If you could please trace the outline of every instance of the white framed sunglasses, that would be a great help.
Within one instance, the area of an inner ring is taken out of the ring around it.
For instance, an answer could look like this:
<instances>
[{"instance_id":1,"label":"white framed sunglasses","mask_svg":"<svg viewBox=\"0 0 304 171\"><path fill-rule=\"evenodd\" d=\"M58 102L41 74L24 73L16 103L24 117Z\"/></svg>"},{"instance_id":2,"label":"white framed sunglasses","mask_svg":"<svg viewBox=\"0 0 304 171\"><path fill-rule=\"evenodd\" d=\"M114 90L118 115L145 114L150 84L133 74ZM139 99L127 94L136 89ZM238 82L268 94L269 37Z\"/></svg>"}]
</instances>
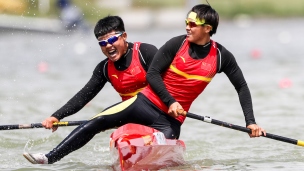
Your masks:
<instances>
[{"instance_id":1,"label":"white framed sunglasses","mask_svg":"<svg viewBox=\"0 0 304 171\"><path fill-rule=\"evenodd\" d=\"M99 45L103 47L105 47L108 43L112 45L114 43L118 40L119 36L120 36L125 32L115 32L115 35L114 35L109 38L105 40L98 41Z\"/></svg>"}]
</instances>

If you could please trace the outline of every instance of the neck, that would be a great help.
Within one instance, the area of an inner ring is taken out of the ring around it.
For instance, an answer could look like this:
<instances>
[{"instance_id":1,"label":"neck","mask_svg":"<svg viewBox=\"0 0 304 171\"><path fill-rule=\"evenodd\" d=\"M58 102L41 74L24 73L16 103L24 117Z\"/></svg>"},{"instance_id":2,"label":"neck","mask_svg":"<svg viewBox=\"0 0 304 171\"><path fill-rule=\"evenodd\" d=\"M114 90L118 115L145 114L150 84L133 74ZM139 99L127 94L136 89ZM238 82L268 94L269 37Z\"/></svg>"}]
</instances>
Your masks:
<instances>
[{"instance_id":1,"label":"neck","mask_svg":"<svg viewBox=\"0 0 304 171\"><path fill-rule=\"evenodd\" d=\"M128 42L125 42L125 46L124 55L123 54L124 57L129 53Z\"/></svg>"},{"instance_id":2,"label":"neck","mask_svg":"<svg viewBox=\"0 0 304 171\"><path fill-rule=\"evenodd\" d=\"M204 38L199 40L196 44L201 45L205 45L209 43L210 41L210 37L204 37Z\"/></svg>"},{"instance_id":3,"label":"neck","mask_svg":"<svg viewBox=\"0 0 304 171\"><path fill-rule=\"evenodd\" d=\"M130 50L128 48L127 50L123 56L125 58L128 54Z\"/></svg>"}]
</instances>

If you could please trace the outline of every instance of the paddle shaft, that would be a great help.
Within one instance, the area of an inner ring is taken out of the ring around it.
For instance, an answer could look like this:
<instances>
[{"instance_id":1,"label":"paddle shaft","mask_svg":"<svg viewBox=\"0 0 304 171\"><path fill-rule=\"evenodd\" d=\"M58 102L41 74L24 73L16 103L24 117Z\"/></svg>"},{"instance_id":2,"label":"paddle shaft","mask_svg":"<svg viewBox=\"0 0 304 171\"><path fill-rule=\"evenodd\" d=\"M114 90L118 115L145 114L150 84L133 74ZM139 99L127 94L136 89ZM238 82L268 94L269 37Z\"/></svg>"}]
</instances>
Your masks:
<instances>
[{"instance_id":1,"label":"paddle shaft","mask_svg":"<svg viewBox=\"0 0 304 171\"><path fill-rule=\"evenodd\" d=\"M30 124L23 124L7 125L0 125L0 130L7 130L22 129L39 128L43 128L42 124L40 123L32 123ZM79 125L87 121L63 121L61 122L56 122L52 124L55 126L74 126Z\"/></svg>"},{"instance_id":2,"label":"paddle shaft","mask_svg":"<svg viewBox=\"0 0 304 171\"><path fill-rule=\"evenodd\" d=\"M205 122L210 123L228 128L244 132L249 133L251 133L251 130L248 128L236 125L235 125L225 122L210 118L211 117L206 116L202 116L188 112L186 115L187 117L195 119L204 121ZM304 141L302 141L285 137L269 133L266 133L266 136L262 135L264 137L280 141L284 142L289 143L300 146L304 146Z\"/></svg>"}]
</instances>

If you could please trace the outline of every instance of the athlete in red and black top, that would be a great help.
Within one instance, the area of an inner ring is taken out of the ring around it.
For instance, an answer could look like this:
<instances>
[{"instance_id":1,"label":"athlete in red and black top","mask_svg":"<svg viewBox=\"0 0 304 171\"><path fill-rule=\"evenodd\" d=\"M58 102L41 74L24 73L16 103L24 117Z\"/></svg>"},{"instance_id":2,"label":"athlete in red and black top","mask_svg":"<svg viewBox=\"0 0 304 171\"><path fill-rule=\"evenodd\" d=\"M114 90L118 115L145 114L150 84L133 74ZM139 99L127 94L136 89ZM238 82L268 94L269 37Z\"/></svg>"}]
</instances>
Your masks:
<instances>
[{"instance_id":1,"label":"athlete in red and black top","mask_svg":"<svg viewBox=\"0 0 304 171\"><path fill-rule=\"evenodd\" d=\"M121 126L128 123L135 123L140 124L154 128L164 133L166 138L175 139L179 138L181 126L185 118L179 115L178 111L183 110L188 111L195 98L201 93L216 74L224 72L237 90L245 118L247 128L251 129L250 137L259 137L266 131L257 125L254 118L250 93L247 84L239 67L232 54L221 45L209 38L216 32L218 24L218 13L208 5L201 4L193 7L188 14L186 21L186 35L178 36L171 39L162 46L155 55L147 73L148 86L135 96L125 101L121 102L106 109L78 127L55 148L46 155L49 164L54 163L70 153L82 147L88 142L98 133L105 130Z\"/></svg>"},{"instance_id":2,"label":"athlete in red and black top","mask_svg":"<svg viewBox=\"0 0 304 171\"><path fill-rule=\"evenodd\" d=\"M84 87L76 94L63 106L49 117L45 119L42 123L43 126L48 129L52 128L53 131L56 131L57 127L53 127L53 123L78 112L99 93L107 82L110 82L113 87L119 94L124 101L132 97L142 90L148 84L146 80L146 73L157 50L155 46L150 44L137 42L131 43L127 41L127 34L125 31L123 20L118 16L107 16L97 22L94 31L95 36L99 42L100 47L103 53L107 58L100 62L96 67L90 79Z\"/></svg>"},{"instance_id":3,"label":"athlete in red and black top","mask_svg":"<svg viewBox=\"0 0 304 171\"><path fill-rule=\"evenodd\" d=\"M227 76L235 88L238 94L241 105L244 112L245 117L246 125L255 124L255 119L253 113L251 97L250 92L244 77L241 70L236 61L234 56L224 47L220 44L216 42L216 54L216 73L224 72ZM147 77L149 84L153 86L154 91L159 93L157 94L163 103L168 107L177 100L167 91L165 91L165 87L162 83L163 78L159 77L160 73L165 72L172 62L175 55L171 54L177 54L180 49L185 42L187 35L182 35L173 38L164 44L159 50L157 54L163 54L160 56L156 55L154 60L158 62L153 64ZM197 60L203 59L207 56L211 49L213 43L209 42L204 45L198 45L194 43L190 43L188 52L192 59ZM191 86L187 86L192 89L196 87ZM184 82L181 83L185 86Z\"/></svg>"},{"instance_id":4,"label":"athlete in red and black top","mask_svg":"<svg viewBox=\"0 0 304 171\"><path fill-rule=\"evenodd\" d=\"M109 77L108 70L109 70L108 63L109 59L105 59L99 63L96 67L90 79L82 89L76 94L63 106L51 116L55 117L59 120L76 113L80 110L98 94L102 89L107 82L111 83L113 87L115 87ZM128 69L132 61L137 60L140 62L140 67L147 71L150 64L153 58L155 53L157 52L157 48L151 44L143 43L140 44L139 49L138 58L134 59L132 58L133 52L133 43L128 42L128 48L126 53L116 62L112 62L116 70L122 72ZM135 84L143 83L140 84L141 88L145 87L147 84L140 81ZM124 87L125 90L128 90L130 88L134 88L132 83L132 85L128 85L128 88ZM145 78L146 77L140 77L140 79ZM126 97L125 95L121 97ZM122 99L125 100L127 99Z\"/></svg>"}]
</instances>

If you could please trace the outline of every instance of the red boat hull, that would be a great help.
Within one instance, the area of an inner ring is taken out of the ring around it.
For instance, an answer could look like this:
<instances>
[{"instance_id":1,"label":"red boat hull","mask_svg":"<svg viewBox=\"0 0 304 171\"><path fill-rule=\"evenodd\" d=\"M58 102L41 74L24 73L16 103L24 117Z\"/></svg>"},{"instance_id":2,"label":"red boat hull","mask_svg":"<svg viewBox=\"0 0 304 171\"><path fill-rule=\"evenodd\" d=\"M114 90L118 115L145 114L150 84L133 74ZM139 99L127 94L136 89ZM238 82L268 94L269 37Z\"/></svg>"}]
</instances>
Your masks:
<instances>
[{"instance_id":1,"label":"red boat hull","mask_svg":"<svg viewBox=\"0 0 304 171\"><path fill-rule=\"evenodd\" d=\"M127 124L114 131L111 135L110 147L112 155L115 159L115 163L113 165L114 170L130 171L133 170L154 170L169 167L182 165L185 163L184 159L185 145L183 141L179 140L174 140L166 139L162 133L152 128L137 124Z\"/></svg>"}]
</instances>

